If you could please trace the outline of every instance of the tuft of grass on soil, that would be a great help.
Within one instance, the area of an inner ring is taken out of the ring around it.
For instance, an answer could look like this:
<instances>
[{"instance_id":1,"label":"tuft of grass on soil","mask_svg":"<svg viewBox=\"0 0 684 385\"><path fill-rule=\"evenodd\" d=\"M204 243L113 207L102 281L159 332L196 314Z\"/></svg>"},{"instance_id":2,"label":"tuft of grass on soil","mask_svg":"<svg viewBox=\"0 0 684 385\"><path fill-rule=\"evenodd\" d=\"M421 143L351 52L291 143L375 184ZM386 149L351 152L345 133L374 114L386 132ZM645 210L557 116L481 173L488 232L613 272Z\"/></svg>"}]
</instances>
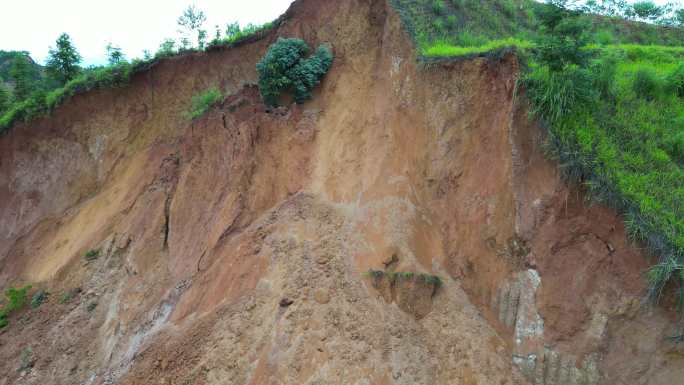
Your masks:
<instances>
[{"instance_id":1,"label":"tuft of grass on soil","mask_svg":"<svg viewBox=\"0 0 684 385\"><path fill-rule=\"evenodd\" d=\"M400 272L390 272L379 270L372 270L372 269L367 272L364 275L371 277L375 279L381 279L386 277L392 284L400 280L407 280L418 279L423 281L428 284L431 284L437 287L441 286L442 282L441 278L437 276L424 273L420 273L408 271Z\"/></svg>"},{"instance_id":2,"label":"tuft of grass on soil","mask_svg":"<svg viewBox=\"0 0 684 385\"><path fill-rule=\"evenodd\" d=\"M32 296L30 304L31 304L31 308L36 308L40 307L43 303L47 301L49 294L46 290L42 289L38 291Z\"/></svg>"},{"instance_id":3,"label":"tuft of grass on soil","mask_svg":"<svg viewBox=\"0 0 684 385\"><path fill-rule=\"evenodd\" d=\"M86 261L92 261L97 259L98 257L99 259L100 251L99 249L93 249L86 251L86 253L84 255L84 259L86 259Z\"/></svg>"},{"instance_id":4,"label":"tuft of grass on soil","mask_svg":"<svg viewBox=\"0 0 684 385\"><path fill-rule=\"evenodd\" d=\"M223 100L223 96L220 90L216 87L212 87L192 97L190 109L186 113L187 119L193 120L202 116L211 108Z\"/></svg>"},{"instance_id":5,"label":"tuft of grass on soil","mask_svg":"<svg viewBox=\"0 0 684 385\"><path fill-rule=\"evenodd\" d=\"M26 305L28 298L27 299L28 292L31 288L31 285L27 285L20 288L10 287L5 290L5 304L0 310L0 329L7 327L9 323L7 319L14 312L21 310Z\"/></svg>"}]
</instances>

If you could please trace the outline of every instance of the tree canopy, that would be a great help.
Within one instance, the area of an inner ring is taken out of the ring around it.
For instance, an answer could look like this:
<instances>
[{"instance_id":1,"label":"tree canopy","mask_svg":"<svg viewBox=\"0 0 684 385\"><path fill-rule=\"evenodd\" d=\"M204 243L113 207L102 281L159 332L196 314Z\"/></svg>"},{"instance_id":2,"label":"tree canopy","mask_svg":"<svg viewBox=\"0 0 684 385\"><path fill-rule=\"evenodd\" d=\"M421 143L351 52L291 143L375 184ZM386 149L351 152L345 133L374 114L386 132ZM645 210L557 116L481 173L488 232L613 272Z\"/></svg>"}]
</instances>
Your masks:
<instances>
[{"instance_id":1,"label":"tree canopy","mask_svg":"<svg viewBox=\"0 0 684 385\"><path fill-rule=\"evenodd\" d=\"M73 44L69 35L63 32L56 41L56 47L50 47L49 54L46 64L47 71L53 78L63 84L73 79L79 74L81 70L79 66L82 60L81 56L78 52Z\"/></svg>"}]
</instances>

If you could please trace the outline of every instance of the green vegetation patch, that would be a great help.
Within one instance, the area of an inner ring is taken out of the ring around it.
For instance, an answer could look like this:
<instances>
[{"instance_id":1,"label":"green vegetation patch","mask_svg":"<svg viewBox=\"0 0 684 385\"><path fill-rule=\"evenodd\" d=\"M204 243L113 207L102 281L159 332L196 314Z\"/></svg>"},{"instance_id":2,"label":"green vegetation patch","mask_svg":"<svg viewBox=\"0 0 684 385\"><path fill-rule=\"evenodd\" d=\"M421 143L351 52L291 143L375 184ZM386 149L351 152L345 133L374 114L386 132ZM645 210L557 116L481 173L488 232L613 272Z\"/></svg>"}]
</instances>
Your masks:
<instances>
[{"instance_id":1,"label":"green vegetation patch","mask_svg":"<svg viewBox=\"0 0 684 385\"><path fill-rule=\"evenodd\" d=\"M420 53L427 57L464 57L475 56L509 47L528 48L544 36L539 14L550 6L533 0L445 0L441 1L423 0L390 0L392 4L399 14L405 28L413 38ZM684 42L684 29L678 27L684 20L676 17L677 13L674 9L662 10L654 20L647 16L640 18L630 8L631 4L626 2L622 3L603 0L593 1L594 6L584 5L578 8L586 30L586 36L590 43L601 45L629 44L679 46ZM651 23L637 22L632 20L646 20Z\"/></svg>"},{"instance_id":2,"label":"green vegetation patch","mask_svg":"<svg viewBox=\"0 0 684 385\"><path fill-rule=\"evenodd\" d=\"M446 43L454 46L469 47L481 46L492 40L499 40L511 38L519 40L529 40L529 36L534 29L534 19L532 10L536 3L530 0L406 0L391 0L392 4L399 14L405 27L422 50L436 42Z\"/></svg>"},{"instance_id":3,"label":"green vegetation patch","mask_svg":"<svg viewBox=\"0 0 684 385\"><path fill-rule=\"evenodd\" d=\"M56 88L49 92L42 89L36 90L27 99L14 103L0 118L0 134L7 130L14 124L21 121L27 122L40 117L48 116L54 109L73 96L91 90L121 87L128 84L133 74L149 68L152 62L136 61L132 63L123 62L117 65L90 70L65 83L64 87Z\"/></svg>"},{"instance_id":4,"label":"green vegetation patch","mask_svg":"<svg viewBox=\"0 0 684 385\"><path fill-rule=\"evenodd\" d=\"M666 284L674 281L678 286L679 302L684 305L684 171L684 104L682 99L684 80L684 59L681 47L643 46L630 45L593 47L582 45L588 40L582 30L581 15L557 8L556 15L543 19L547 37L533 52L533 61L527 71L524 82L534 115L547 125L549 136L549 148L570 180L584 184L591 197L612 207L623 215L627 231L631 238L645 245L661 261L648 272L650 298L656 302L660 299Z\"/></svg>"},{"instance_id":5,"label":"green vegetation patch","mask_svg":"<svg viewBox=\"0 0 684 385\"><path fill-rule=\"evenodd\" d=\"M251 24L241 27L236 23L229 23L224 32L217 24L212 38L209 41L208 31L203 27L207 17L202 10L190 5L177 20L180 35L178 39L168 38L163 41L155 54L145 51L143 59L134 59L128 63L120 47L110 43L105 46L108 62L108 66L81 67L81 56L68 35L62 33L55 43L55 48L51 49L45 68L33 62L27 52L0 51L0 134L7 132L11 127L20 122L28 122L38 118L49 116L55 108L73 96L96 89L109 89L128 85L133 75L148 70L161 60L166 58L206 51L210 51L233 47L261 39L284 22L289 16L285 14L274 21L259 25Z\"/></svg>"},{"instance_id":6,"label":"green vegetation patch","mask_svg":"<svg viewBox=\"0 0 684 385\"><path fill-rule=\"evenodd\" d=\"M532 42L521 40L514 38L503 39L491 40L481 45L473 46L460 46L452 44L446 41L437 41L431 44L424 46L421 53L424 57L431 58L441 58L480 55L500 50L509 49L528 48L532 47Z\"/></svg>"},{"instance_id":7,"label":"green vegetation patch","mask_svg":"<svg viewBox=\"0 0 684 385\"><path fill-rule=\"evenodd\" d=\"M623 214L627 230L632 238L645 244L661 261L649 273L652 299L658 300L666 283L673 279L684 284L684 170L684 101L680 90L684 73L684 62L681 58L681 51L661 50L652 47L647 50L626 50L611 47L596 51L587 68L566 68L563 72L553 73L543 66L534 66L526 79L527 91L536 115L547 122L550 135L550 148L571 180L584 183L592 197L608 204Z\"/></svg>"},{"instance_id":8,"label":"green vegetation patch","mask_svg":"<svg viewBox=\"0 0 684 385\"><path fill-rule=\"evenodd\" d=\"M199 94L192 97L190 109L185 114L188 119L195 119L202 116L211 108L223 100L223 95L217 87L212 87Z\"/></svg>"},{"instance_id":9,"label":"green vegetation patch","mask_svg":"<svg viewBox=\"0 0 684 385\"><path fill-rule=\"evenodd\" d=\"M623 215L627 231L631 238L646 246L659 261L647 272L650 299L657 302L669 283L673 283L684 315L684 29L678 26L684 22L684 11L650 4L632 5L626 2L596 1L578 8L569 6L563 1L545 4L528 1L484 1L475 3L467 0L446 1L443 8L427 1L415 0L392 0L405 26L413 36L423 58L449 59L485 55L513 47L522 54L523 70L522 88L530 103L531 113L547 128L549 153L557 159L567 179L584 185L593 199L607 204ZM451 15L453 23L443 22Z\"/></svg>"},{"instance_id":10,"label":"green vegetation patch","mask_svg":"<svg viewBox=\"0 0 684 385\"><path fill-rule=\"evenodd\" d=\"M333 56L331 49L325 45L319 46L313 54L307 57L310 48L303 40L294 38L289 39L279 38L276 43L270 46L264 57L256 65L259 76L259 88L264 102L272 106L277 106L280 95L289 91L293 92L295 101L300 104L311 98L311 92L328 71L332 64Z\"/></svg>"},{"instance_id":11,"label":"green vegetation patch","mask_svg":"<svg viewBox=\"0 0 684 385\"><path fill-rule=\"evenodd\" d=\"M28 300L28 292L32 287L28 285L21 288L17 288L11 287L5 290L5 302L3 306L0 310L0 329L8 326L8 322L7 318L14 312L22 309L26 304Z\"/></svg>"},{"instance_id":12,"label":"green vegetation patch","mask_svg":"<svg viewBox=\"0 0 684 385\"><path fill-rule=\"evenodd\" d=\"M32 297L30 302L31 308L37 308L41 306L42 304L48 300L49 293L46 290L42 289L36 292Z\"/></svg>"},{"instance_id":13,"label":"green vegetation patch","mask_svg":"<svg viewBox=\"0 0 684 385\"><path fill-rule=\"evenodd\" d=\"M429 284L439 287L442 285L442 279L438 276L424 273L420 273L408 271L402 272L391 272L380 270L372 270L372 269L364 274L375 279L387 278L392 284L401 280L410 280L417 279Z\"/></svg>"},{"instance_id":14,"label":"green vegetation patch","mask_svg":"<svg viewBox=\"0 0 684 385\"><path fill-rule=\"evenodd\" d=\"M241 28L237 22L228 24L223 38L218 30L216 33L216 37L210 42L206 50L214 50L223 47L232 47L251 41L258 40L281 24L282 19L278 19L275 21L265 23L261 25L251 24L251 23L242 28Z\"/></svg>"},{"instance_id":15,"label":"green vegetation patch","mask_svg":"<svg viewBox=\"0 0 684 385\"><path fill-rule=\"evenodd\" d=\"M90 249L84 253L84 259L86 259L88 261L92 261L97 259L100 255L100 250L98 249Z\"/></svg>"}]
</instances>

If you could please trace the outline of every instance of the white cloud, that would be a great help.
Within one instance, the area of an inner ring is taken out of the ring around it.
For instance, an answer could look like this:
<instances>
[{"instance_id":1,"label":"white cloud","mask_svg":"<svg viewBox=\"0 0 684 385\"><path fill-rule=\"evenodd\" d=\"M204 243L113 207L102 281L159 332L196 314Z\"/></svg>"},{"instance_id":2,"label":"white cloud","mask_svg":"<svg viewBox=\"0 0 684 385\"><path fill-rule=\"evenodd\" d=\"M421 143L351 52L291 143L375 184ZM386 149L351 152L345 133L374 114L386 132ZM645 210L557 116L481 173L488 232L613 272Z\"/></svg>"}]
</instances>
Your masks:
<instances>
[{"instance_id":1,"label":"white cloud","mask_svg":"<svg viewBox=\"0 0 684 385\"><path fill-rule=\"evenodd\" d=\"M140 0L119 0L115 1L89 0L23 0L4 5L0 20L0 50L27 50L39 63L44 61L50 47L62 32L69 33L86 64L104 63L106 43L110 42L120 46L128 58L141 57L144 49L155 52L163 39L178 36L176 20L188 5L194 4L207 15L206 28L213 37L214 25L218 24L224 31L226 23L238 20L242 26L250 22L260 24L273 20L286 11L292 0L185 0L158 0L154 1Z\"/></svg>"}]
</instances>

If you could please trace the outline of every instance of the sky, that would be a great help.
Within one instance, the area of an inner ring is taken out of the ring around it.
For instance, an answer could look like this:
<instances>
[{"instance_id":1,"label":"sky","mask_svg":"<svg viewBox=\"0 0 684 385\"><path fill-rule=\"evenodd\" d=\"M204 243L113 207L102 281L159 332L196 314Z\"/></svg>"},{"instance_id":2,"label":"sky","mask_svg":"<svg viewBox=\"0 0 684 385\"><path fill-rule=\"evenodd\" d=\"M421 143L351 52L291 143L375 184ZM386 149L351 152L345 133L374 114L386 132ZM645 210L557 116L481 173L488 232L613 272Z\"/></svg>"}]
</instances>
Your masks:
<instances>
[{"instance_id":1,"label":"sky","mask_svg":"<svg viewBox=\"0 0 684 385\"><path fill-rule=\"evenodd\" d=\"M58 36L64 32L68 33L84 60L85 65L102 64L106 62L106 44L110 42L121 47L127 58L142 57L144 49L154 53L165 38L175 38L179 36L176 21L186 7L193 4L207 15L205 27L212 37L216 23L224 30L227 23L237 21L243 26L249 23L261 24L275 19L286 11L292 0L106 0L22 0L9 2L0 14L0 50L12 50L29 51L33 59L42 64Z\"/></svg>"}]
</instances>

